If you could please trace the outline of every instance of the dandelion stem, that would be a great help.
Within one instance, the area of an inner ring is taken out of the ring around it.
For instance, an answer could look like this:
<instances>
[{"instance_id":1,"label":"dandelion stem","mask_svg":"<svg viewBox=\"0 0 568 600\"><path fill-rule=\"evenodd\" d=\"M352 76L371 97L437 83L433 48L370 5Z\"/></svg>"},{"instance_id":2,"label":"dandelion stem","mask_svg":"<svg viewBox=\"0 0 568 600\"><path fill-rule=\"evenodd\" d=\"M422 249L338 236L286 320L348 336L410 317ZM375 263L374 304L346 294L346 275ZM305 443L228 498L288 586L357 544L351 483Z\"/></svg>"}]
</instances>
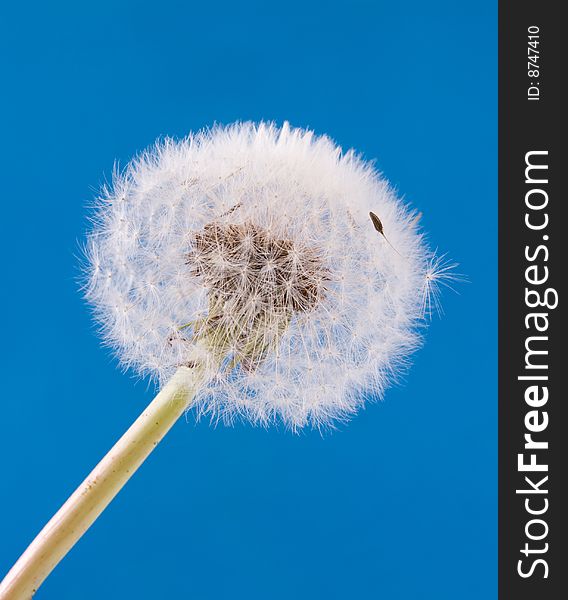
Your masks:
<instances>
[{"instance_id":1,"label":"dandelion stem","mask_svg":"<svg viewBox=\"0 0 568 600\"><path fill-rule=\"evenodd\" d=\"M44 580L103 511L158 444L192 401L202 370L197 368L180 367L168 383L47 524L32 542L0 584L0 600L26 600L32 597Z\"/></svg>"}]
</instances>

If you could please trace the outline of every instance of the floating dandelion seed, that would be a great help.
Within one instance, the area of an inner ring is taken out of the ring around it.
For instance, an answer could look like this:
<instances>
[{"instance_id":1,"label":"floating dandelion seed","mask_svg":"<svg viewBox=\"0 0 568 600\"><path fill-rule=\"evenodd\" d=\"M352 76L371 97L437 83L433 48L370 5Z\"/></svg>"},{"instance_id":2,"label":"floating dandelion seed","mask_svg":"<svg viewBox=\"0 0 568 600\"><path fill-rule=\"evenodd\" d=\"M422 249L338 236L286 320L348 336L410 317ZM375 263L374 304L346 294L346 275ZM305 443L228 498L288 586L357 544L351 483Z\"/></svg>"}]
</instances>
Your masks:
<instances>
[{"instance_id":1,"label":"floating dandelion seed","mask_svg":"<svg viewBox=\"0 0 568 600\"><path fill-rule=\"evenodd\" d=\"M331 140L300 129L245 123L203 132L178 142L166 139L132 161L102 194L88 241L85 290L106 344L113 348L122 365L157 380L163 390L34 541L0 587L0 598L27 598L100 513L183 412L192 405L198 414L231 422L238 416L263 425L278 421L294 430L309 425L321 427L352 416L368 396L380 397L420 342L419 330L425 316L439 307L438 286L453 281L452 264L430 252L417 228L419 218L399 201L386 181L352 151L344 153ZM377 230L391 247L377 242Z\"/></svg>"},{"instance_id":2,"label":"floating dandelion seed","mask_svg":"<svg viewBox=\"0 0 568 600\"><path fill-rule=\"evenodd\" d=\"M370 211L369 215L374 226L377 231L382 235L385 240L394 251L398 253L398 252L392 245L386 236L384 230L382 223L377 215Z\"/></svg>"},{"instance_id":3,"label":"floating dandelion seed","mask_svg":"<svg viewBox=\"0 0 568 600\"><path fill-rule=\"evenodd\" d=\"M447 255L441 255L433 254L429 261L424 280L424 285L422 291L421 311L424 317L431 317L435 311L440 317L443 313L443 308L441 302L441 292L440 288L443 286L455 291L452 284L467 281L467 278L454 270L458 267L458 264L447 259Z\"/></svg>"}]
</instances>

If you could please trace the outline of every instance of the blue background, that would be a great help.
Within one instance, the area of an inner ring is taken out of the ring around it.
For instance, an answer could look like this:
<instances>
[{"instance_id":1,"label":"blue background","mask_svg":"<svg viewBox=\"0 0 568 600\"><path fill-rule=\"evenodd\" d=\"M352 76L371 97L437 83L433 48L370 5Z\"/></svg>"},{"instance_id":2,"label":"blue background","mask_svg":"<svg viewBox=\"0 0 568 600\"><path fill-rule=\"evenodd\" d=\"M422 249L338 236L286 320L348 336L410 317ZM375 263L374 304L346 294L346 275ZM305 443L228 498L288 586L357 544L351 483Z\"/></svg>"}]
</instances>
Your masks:
<instances>
[{"instance_id":1,"label":"blue background","mask_svg":"<svg viewBox=\"0 0 568 600\"><path fill-rule=\"evenodd\" d=\"M2 63L1 232L1 323L0 570L3 574L51 515L149 401L153 390L120 373L98 340L77 286L79 243L87 226L87 206L114 167L163 134L179 136L217 121L272 119L327 132L346 148L353 146L373 159L409 202L424 213L423 224L433 243L451 254L471 281L444 295L445 317L435 319L405 381L339 431L323 438L315 431L299 435L244 426L211 428L207 423L179 422L147 463L42 587L37 599L164 598L217 599L488 599L496 594L496 2L364 2L99 2L33 2L1 9L0 55Z\"/></svg>"}]
</instances>

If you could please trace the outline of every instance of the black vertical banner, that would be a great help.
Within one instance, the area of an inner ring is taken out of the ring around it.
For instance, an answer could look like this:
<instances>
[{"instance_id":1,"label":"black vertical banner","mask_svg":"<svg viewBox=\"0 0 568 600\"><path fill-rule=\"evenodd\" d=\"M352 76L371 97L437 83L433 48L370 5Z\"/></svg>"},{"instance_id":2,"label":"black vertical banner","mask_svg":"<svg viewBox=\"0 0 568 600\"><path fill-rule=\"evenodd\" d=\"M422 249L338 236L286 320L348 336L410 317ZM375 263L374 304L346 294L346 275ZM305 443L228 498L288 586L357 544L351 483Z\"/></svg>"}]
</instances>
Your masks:
<instances>
[{"instance_id":1,"label":"black vertical banner","mask_svg":"<svg viewBox=\"0 0 568 600\"><path fill-rule=\"evenodd\" d=\"M550 0L531 1L507 0L499 2L499 599L508 600L568 598L568 534L566 526L568 507L568 395L563 377L568 373L568 342L564 325L565 281L568 276L568 220L564 210L568 204L565 180L568 176L567 97L568 29L560 13L564 4Z\"/></svg>"}]
</instances>

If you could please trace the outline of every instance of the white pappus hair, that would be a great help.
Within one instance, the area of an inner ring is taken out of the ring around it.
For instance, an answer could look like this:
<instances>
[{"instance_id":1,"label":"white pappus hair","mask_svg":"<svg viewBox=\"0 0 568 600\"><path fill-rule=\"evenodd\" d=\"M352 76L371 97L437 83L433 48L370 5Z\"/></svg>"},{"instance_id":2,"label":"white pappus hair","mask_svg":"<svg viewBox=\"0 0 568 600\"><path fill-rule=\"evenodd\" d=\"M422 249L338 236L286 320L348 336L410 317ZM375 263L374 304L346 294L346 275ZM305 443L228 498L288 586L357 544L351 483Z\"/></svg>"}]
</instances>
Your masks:
<instances>
[{"instance_id":1,"label":"white pappus hair","mask_svg":"<svg viewBox=\"0 0 568 600\"><path fill-rule=\"evenodd\" d=\"M239 123L193 134L181 141L163 140L133 160L122 174L115 174L111 188L103 190L87 240L86 297L93 308L105 342L114 349L122 365L164 383L180 365L192 365L197 351L212 372L195 399L198 413L231 422L238 415L260 424L281 421L295 430L307 424L318 426L351 416L369 396L379 398L419 344L427 296L436 282L435 255L429 251L418 229L416 214L407 209L377 172L352 151L343 152L330 138L285 125Z\"/></svg>"}]
</instances>

